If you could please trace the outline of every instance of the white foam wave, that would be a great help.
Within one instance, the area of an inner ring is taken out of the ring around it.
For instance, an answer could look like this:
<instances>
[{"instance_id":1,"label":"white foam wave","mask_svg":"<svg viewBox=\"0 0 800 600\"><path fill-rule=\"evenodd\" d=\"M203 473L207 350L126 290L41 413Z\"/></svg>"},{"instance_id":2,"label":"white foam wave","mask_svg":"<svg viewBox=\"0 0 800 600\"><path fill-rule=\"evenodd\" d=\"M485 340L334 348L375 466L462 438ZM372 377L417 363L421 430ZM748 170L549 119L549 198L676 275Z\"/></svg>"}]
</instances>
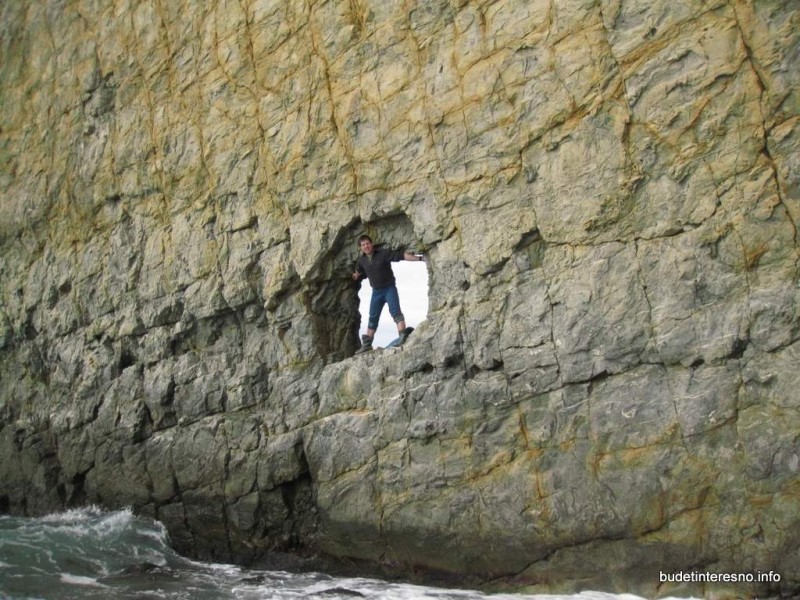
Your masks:
<instances>
[{"instance_id":1,"label":"white foam wave","mask_svg":"<svg viewBox=\"0 0 800 600\"><path fill-rule=\"evenodd\" d=\"M66 573L60 573L60 582L71 585L86 586L105 588L109 587L102 584L96 579L91 577L74 575Z\"/></svg>"},{"instance_id":2,"label":"white foam wave","mask_svg":"<svg viewBox=\"0 0 800 600\"><path fill-rule=\"evenodd\" d=\"M638 596L629 594L617 594L589 591L577 594L515 594L511 593L487 594L478 591L429 587L411 584L401 584L362 578L333 578L325 576L295 575L284 581L273 580L256 585L237 585L232 588L232 596L238 600L285 600L297 598L318 598L326 600L353 600L353 598L364 598L368 600L646 600Z\"/></svg>"},{"instance_id":3,"label":"white foam wave","mask_svg":"<svg viewBox=\"0 0 800 600\"><path fill-rule=\"evenodd\" d=\"M16 519L0 521L7 542L0 545L0 567L11 570L16 585L27 586L25 597L75 597L75 591L88 600L128 599L134 592L141 597L163 598L169 600L197 599L266 600L352 600L360 598L367 600L644 600L634 595L596 592L568 595L485 594L478 591L448 589L389 582L366 578L340 578L318 573L295 574L279 571L256 571L229 564L205 563L179 557L170 549L167 532L162 524L135 517L131 510L107 512L95 506L51 515L40 519Z\"/></svg>"}]
</instances>

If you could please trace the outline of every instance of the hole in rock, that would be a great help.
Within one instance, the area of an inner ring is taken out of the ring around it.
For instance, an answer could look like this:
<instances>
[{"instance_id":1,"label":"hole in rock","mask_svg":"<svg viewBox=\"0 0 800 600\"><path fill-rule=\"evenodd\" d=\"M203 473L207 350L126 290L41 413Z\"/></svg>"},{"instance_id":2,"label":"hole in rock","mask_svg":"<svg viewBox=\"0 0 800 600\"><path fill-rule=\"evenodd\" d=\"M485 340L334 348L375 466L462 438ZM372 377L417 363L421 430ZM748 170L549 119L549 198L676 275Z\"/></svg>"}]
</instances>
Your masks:
<instances>
[{"instance_id":1,"label":"hole in rock","mask_svg":"<svg viewBox=\"0 0 800 600\"><path fill-rule=\"evenodd\" d=\"M337 235L327 259L321 267L306 292L305 300L312 318L312 324L317 352L331 363L353 355L360 346L360 335L366 332L372 288L366 279L359 284L353 281L352 274L356 268L356 262L361 253L358 244L358 237L363 234L369 235L377 246L412 252L420 249L411 223L406 214L396 214L365 222L357 219ZM415 328L428 316L428 262L401 261L392 263L406 325ZM383 308L373 347L384 347L397 337L397 327L388 311L388 307Z\"/></svg>"},{"instance_id":2,"label":"hole in rock","mask_svg":"<svg viewBox=\"0 0 800 600\"><path fill-rule=\"evenodd\" d=\"M129 348L123 348L120 353L118 368L120 373L127 368L132 366L137 363L137 358Z\"/></svg>"}]
</instances>

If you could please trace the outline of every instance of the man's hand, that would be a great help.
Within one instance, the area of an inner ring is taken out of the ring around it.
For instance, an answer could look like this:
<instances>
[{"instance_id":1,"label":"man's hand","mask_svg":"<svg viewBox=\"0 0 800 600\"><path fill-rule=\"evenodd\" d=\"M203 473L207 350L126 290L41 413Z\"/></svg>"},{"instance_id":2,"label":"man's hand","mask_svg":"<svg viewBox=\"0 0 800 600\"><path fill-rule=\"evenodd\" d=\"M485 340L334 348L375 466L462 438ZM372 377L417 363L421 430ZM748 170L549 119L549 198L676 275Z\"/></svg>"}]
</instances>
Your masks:
<instances>
[{"instance_id":1,"label":"man's hand","mask_svg":"<svg viewBox=\"0 0 800 600\"><path fill-rule=\"evenodd\" d=\"M354 272L352 275L352 277L354 281L358 281L359 280L361 276L359 272Z\"/></svg>"}]
</instances>

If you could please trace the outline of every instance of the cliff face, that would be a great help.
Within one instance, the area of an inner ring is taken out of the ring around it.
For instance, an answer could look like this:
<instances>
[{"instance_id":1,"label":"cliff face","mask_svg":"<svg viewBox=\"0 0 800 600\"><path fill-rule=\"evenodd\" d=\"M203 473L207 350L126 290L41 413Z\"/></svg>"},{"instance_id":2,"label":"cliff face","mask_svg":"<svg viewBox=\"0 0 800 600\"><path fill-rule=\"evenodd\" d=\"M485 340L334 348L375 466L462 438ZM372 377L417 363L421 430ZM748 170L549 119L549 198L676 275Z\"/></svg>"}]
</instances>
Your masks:
<instances>
[{"instance_id":1,"label":"cliff face","mask_svg":"<svg viewBox=\"0 0 800 600\"><path fill-rule=\"evenodd\" d=\"M0 510L33 514L85 503L133 507L166 523L178 548L208 557L249 560L271 550L307 548L346 557L545 585L654 591L660 570L778 571L789 588L800 572L798 224L800 217L800 17L795 3L778 0L374 1L370 0L165 2L20 0L0 6L0 241ZM359 317L350 272L362 230L389 244L428 250L430 314L403 348L353 357Z\"/></svg>"}]
</instances>

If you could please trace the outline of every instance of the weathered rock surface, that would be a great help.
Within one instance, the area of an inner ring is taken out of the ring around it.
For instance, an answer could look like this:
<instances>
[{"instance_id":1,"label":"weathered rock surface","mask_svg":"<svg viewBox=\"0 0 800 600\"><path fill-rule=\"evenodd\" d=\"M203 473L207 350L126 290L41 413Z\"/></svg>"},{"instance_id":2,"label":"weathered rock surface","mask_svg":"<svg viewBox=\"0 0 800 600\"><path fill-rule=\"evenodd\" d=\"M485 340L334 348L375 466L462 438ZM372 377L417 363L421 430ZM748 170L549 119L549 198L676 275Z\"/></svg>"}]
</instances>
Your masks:
<instances>
[{"instance_id":1,"label":"weathered rock surface","mask_svg":"<svg viewBox=\"0 0 800 600\"><path fill-rule=\"evenodd\" d=\"M797 223L800 219L800 16L796 2L731 0L431 0L427 2L220 0L211 3L21 0L0 5L0 412L0 510L35 514L77 504L129 505L166 523L178 548L200 556L252 561L268 550L306 550L554 589L597 588L659 593L659 571L779 572L783 591L796 588L800 571L800 333ZM350 273L357 234L366 230L383 242L426 248L430 261L430 313L405 348L354 357L358 318ZM777 587L733 585L735 595Z\"/></svg>"}]
</instances>

